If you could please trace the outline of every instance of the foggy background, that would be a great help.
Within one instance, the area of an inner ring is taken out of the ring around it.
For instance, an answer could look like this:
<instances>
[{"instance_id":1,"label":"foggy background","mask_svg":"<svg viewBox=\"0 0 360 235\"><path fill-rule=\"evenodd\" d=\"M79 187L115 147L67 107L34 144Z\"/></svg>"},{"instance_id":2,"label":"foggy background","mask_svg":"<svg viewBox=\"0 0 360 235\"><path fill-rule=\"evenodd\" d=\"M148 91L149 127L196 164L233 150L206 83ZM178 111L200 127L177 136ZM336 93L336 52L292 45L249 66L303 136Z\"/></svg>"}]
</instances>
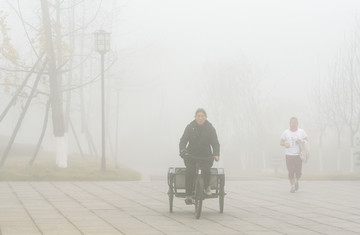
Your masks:
<instances>
[{"instance_id":1,"label":"foggy background","mask_svg":"<svg viewBox=\"0 0 360 235\"><path fill-rule=\"evenodd\" d=\"M358 164L360 109L360 36L359 1L354 0L340 1L251 0L245 1L144 1L54 1L48 1L58 66L62 63L59 88L65 123L64 132L67 154L80 152L73 133L78 136L82 151L87 154L98 154L100 168L101 137L100 55L94 49L94 31L101 29L111 33L111 50L105 54L106 139L106 155L109 164L119 163L141 171L147 175L165 175L169 166L182 166L183 162L178 154L178 142L187 124L193 120L195 110L201 106L207 111L208 119L216 128L221 147L221 162L214 165L224 167L233 176L243 171L272 171L275 159L281 159L280 168L285 169L283 158L284 150L279 144L281 134L288 126L290 117L295 116L299 118L299 127L306 130L311 146L310 162L303 167L305 171L353 172L359 170ZM1 6L0 14L1 26L7 28L0 36L2 51L0 57L0 112L4 110L31 68L36 62L44 42L41 1L12 1L0 0ZM48 76L44 76L40 81L37 91L16 137L15 143L36 145L42 129L46 103L50 93ZM0 123L1 147L3 153L32 88L28 85ZM55 152L60 150L53 132L53 122L51 110L41 150ZM66 124L68 119L74 124L74 131ZM29 84L33 84L36 75L31 75ZM8 53L10 48L17 52Z\"/></svg>"}]
</instances>

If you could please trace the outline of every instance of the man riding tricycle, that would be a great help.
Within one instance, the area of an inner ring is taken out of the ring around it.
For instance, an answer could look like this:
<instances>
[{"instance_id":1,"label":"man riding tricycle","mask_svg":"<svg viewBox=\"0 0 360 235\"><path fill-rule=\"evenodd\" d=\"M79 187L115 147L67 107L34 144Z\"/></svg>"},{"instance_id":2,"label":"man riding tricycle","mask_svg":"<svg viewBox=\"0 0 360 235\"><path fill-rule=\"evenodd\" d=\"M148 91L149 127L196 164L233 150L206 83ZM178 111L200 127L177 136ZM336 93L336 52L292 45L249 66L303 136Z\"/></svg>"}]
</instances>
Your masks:
<instances>
[{"instance_id":1,"label":"man riding tricycle","mask_svg":"<svg viewBox=\"0 0 360 235\"><path fill-rule=\"evenodd\" d=\"M206 113L204 109L198 109L195 114L195 120L188 124L180 140L179 147L180 156L183 158L186 168L177 168L171 167L168 172L168 176L170 212L173 210L173 197L184 197L187 205L195 204L196 219L200 217L202 205L202 201L206 198L219 198L220 212L223 212L224 198L225 194L224 190L225 180L224 172L222 168L212 168L214 160L219 162L220 147L215 128L212 125L207 119Z\"/></svg>"}]
</instances>

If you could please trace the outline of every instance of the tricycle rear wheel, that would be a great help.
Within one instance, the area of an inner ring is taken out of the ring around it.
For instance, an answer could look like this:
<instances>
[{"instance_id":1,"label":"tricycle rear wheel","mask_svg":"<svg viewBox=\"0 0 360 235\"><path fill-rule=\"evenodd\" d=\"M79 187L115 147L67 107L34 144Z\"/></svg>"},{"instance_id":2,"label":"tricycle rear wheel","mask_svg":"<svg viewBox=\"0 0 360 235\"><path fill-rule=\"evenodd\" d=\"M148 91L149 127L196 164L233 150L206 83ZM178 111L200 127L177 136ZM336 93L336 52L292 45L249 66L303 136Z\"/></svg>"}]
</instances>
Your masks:
<instances>
[{"instance_id":1,"label":"tricycle rear wheel","mask_svg":"<svg viewBox=\"0 0 360 235\"><path fill-rule=\"evenodd\" d=\"M224 191L225 179L223 178L222 177L220 182L219 197L219 201L220 213L223 213L224 207L225 189Z\"/></svg>"}]
</instances>

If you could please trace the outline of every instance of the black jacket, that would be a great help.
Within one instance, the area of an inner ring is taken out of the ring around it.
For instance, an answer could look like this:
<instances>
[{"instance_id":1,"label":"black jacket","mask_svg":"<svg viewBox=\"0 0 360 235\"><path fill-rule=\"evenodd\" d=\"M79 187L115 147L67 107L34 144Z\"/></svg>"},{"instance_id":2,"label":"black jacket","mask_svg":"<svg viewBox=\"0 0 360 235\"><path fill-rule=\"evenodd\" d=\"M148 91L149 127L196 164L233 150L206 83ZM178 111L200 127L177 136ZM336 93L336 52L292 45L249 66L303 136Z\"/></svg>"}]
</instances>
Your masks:
<instances>
[{"instance_id":1,"label":"black jacket","mask_svg":"<svg viewBox=\"0 0 360 235\"><path fill-rule=\"evenodd\" d=\"M215 129L210 122L206 120L202 126L198 125L195 120L188 124L180 140L179 147L180 152L185 149L186 149L188 153L194 156L201 157L220 156L220 146Z\"/></svg>"}]
</instances>

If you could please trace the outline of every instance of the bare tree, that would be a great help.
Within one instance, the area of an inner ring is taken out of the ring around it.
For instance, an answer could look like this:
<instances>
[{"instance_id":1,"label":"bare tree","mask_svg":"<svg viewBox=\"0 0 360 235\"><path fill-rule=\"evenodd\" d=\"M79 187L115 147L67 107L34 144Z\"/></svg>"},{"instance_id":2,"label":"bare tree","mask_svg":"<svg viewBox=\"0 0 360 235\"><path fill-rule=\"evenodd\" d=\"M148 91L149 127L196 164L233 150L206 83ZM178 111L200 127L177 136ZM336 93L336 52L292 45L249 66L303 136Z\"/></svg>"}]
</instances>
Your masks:
<instances>
[{"instance_id":1,"label":"bare tree","mask_svg":"<svg viewBox=\"0 0 360 235\"><path fill-rule=\"evenodd\" d=\"M337 145L336 157L337 161L337 171L341 170L340 169L341 163L341 144L342 132L344 128L345 122L343 121L341 113L343 112L342 108L343 108L342 104L343 100L342 97L341 84L342 80L341 78L343 74L342 69L339 63L341 61L337 59L329 72L330 82L327 87L326 94L326 98L327 112L327 119L332 128L334 128L336 133Z\"/></svg>"},{"instance_id":2,"label":"bare tree","mask_svg":"<svg viewBox=\"0 0 360 235\"><path fill-rule=\"evenodd\" d=\"M42 130L40 137L36 146L35 151L32 157L29 162L29 165L33 165L34 162L39 151L45 134L47 127L48 122L48 118L50 107L50 99L49 99L46 105L45 113L44 118Z\"/></svg>"},{"instance_id":3,"label":"bare tree","mask_svg":"<svg viewBox=\"0 0 360 235\"><path fill-rule=\"evenodd\" d=\"M42 17L45 36L45 51L49 65L48 69L49 73L50 89L50 98L52 114L53 133L57 140L57 151L56 162L59 167L67 167L67 153L63 151L64 135L65 130L64 125L63 107L62 105L60 89L61 80L59 80L58 76L56 56L53 39L52 27L50 23L51 21L49 13L49 8L47 0L41 0Z\"/></svg>"},{"instance_id":4,"label":"bare tree","mask_svg":"<svg viewBox=\"0 0 360 235\"><path fill-rule=\"evenodd\" d=\"M319 170L322 171L324 170L323 161L323 140L327 127L328 129L329 121L329 117L328 119L329 112L329 108L330 108L327 103L328 102L323 83L319 77L319 81L318 86L314 88L313 93L311 99L313 102L313 118L315 126L314 130L317 130L318 136L318 152L319 166Z\"/></svg>"},{"instance_id":5,"label":"bare tree","mask_svg":"<svg viewBox=\"0 0 360 235\"><path fill-rule=\"evenodd\" d=\"M354 158L353 154L354 142L354 138L356 134L359 130L360 120L360 106L359 99L360 95L356 88L356 83L357 85L359 80L360 74L360 38L356 35L350 40L349 50L347 54L344 59L344 73L342 77L341 77L343 93L343 105L344 109L341 117L348 127L350 132L350 171L353 172L354 168Z\"/></svg>"},{"instance_id":6,"label":"bare tree","mask_svg":"<svg viewBox=\"0 0 360 235\"><path fill-rule=\"evenodd\" d=\"M79 67L83 65L85 60L90 57L83 56L83 50L81 56L80 66L73 66L74 53L68 53L69 46L65 43L62 31L64 25L61 20L64 11L70 11L71 17L65 18L69 20L69 39L72 52L74 52L75 42L75 38L74 34L82 30L84 36L84 29L88 28L95 19L99 11L101 4L101 0L94 16L86 22L84 21L76 29L75 24L74 10L77 5L81 4L85 5L83 1L77 2L68 1L67 7L61 6L67 2L56 0L52 1L44 0L39 0L42 16L42 27L37 28L25 20L22 15L19 3L17 8L8 3L19 17L27 36L28 42L32 49L36 57L39 55L38 61L40 61L44 54L48 63L47 71L41 72L49 77L48 83L42 80L50 97L51 110L52 114L53 131L54 135L59 142L57 149L62 151L57 151L57 161L59 166L63 167L67 167L67 153L63 151L67 144L64 141L64 134L67 129L67 123L70 123L69 116L71 105L71 91L82 87L96 81L96 77L87 81L80 80L75 88L72 83L72 73ZM16 101L22 92L23 88L27 86L28 80L33 73L38 73L37 68L37 61L20 85L6 108L1 114L1 120L4 118L10 108ZM1 51L5 58L13 64L17 66L20 62L18 54L12 45L8 43L8 51ZM16 74L23 71L28 72L23 64L22 68L6 69L10 74ZM64 121L63 104L63 100L62 95L65 90L67 91L66 114L66 118ZM67 89L64 89L62 82L65 73L67 73ZM44 122L42 132L38 143L41 143L46 127ZM81 150L75 129L75 128L71 128ZM0 25L6 26L3 22L4 17L0 16ZM69 59L68 69L63 69ZM83 109L82 116L87 116ZM83 40L78 44L84 45ZM7 43L11 40L6 37ZM90 136L88 130L86 136ZM94 75L88 74L89 77ZM81 78L85 77L82 74ZM64 47L66 54L64 53Z\"/></svg>"},{"instance_id":7,"label":"bare tree","mask_svg":"<svg viewBox=\"0 0 360 235\"><path fill-rule=\"evenodd\" d=\"M204 100L214 112L214 119L217 124L217 129L220 130L219 136L223 139L222 145L226 148L234 148L234 150L240 157L240 162L241 168L266 168L268 150L264 147L269 138L270 128L265 128L269 121L269 117L266 115L267 109L263 99L261 88L261 74L256 73L250 65L242 61L225 61L217 66L209 64L204 69L206 72L204 76L206 80L203 81L205 88Z\"/></svg>"},{"instance_id":8,"label":"bare tree","mask_svg":"<svg viewBox=\"0 0 360 235\"><path fill-rule=\"evenodd\" d=\"M359 132L360 122L360 101L359 103L360 95L359 83L360 75L360 37L355 33L349 42L346 53L342 53L337 57L330 75L333 79L329 85L329 102L331 105L329 111L331 115L331 121L335 126L338 136L338 152L340 147L340 134L343 130L343 126L346 126L349 131L349 139L350 145L349 158L350 172L353 172L354 168L354 155L353 157L354 139L355 135ZM338 166L340 160L338 156Z\"/></svg>"}]
</instances>

